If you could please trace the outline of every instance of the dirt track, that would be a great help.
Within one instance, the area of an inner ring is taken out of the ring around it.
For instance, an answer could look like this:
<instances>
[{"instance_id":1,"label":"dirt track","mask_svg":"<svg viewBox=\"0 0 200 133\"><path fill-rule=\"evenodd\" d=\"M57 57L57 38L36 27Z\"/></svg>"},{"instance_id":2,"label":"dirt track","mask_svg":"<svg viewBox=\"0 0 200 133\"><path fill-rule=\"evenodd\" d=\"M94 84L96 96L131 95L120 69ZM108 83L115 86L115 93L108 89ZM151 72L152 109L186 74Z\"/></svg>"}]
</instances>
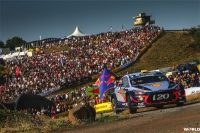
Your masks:
<instances>
[{"instance_id":1,"label":"dirt track","mask_svg":"<svg viewBox=\"0 0 200 133\"><path fill-rule=\"evenodd\" d=\"M167 133L165 132L172 133L178 133L183 132L183 128L200 128L200 103L196 103L198 104L187 105L180 107L174 107L151 111L138 113L132 115L131 114L129 119L121 120L109 123L104 123L98 124L79 127L73 128L75 129L70 129L63 131L59 131L59 133L125 133Z\"/></svg>"}]
</instances>

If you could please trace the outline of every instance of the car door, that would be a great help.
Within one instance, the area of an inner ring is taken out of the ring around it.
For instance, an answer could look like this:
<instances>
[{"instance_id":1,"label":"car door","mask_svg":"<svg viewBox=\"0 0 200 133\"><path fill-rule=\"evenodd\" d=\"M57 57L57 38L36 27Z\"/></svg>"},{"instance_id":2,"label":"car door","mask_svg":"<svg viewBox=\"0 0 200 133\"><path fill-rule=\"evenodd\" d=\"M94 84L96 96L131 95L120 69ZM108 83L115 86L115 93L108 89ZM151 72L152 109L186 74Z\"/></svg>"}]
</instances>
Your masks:
<instances>
[{"instance_id":1,"label":"car door","mask_svg":"<svg viewBox=\"0 0 200 133\"><path fill-rule=\"evenodd\" d=\"M129 85L128 78L127 77L123 77L121 80L122 84L120 85L116 91L117 91L117 98L119 102L126 102L126 89L128 89Z\"/></svg>"}]
</instances>

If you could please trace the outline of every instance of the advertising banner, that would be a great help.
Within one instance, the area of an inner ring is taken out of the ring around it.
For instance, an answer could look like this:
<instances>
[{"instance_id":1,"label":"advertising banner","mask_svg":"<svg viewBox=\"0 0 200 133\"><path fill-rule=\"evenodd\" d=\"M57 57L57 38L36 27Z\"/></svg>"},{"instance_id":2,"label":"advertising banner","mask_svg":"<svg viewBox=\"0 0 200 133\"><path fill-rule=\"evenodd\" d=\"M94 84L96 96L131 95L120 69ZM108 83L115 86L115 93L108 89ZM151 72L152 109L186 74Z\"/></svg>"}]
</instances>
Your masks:
<instances>
[{"instance_id":1,"label":"advertising banner","mask_svg":"<svg viewBox=\"0 0 200 133\"><path fill-rule=\"evenodd\" d=\"M111 102L105 102L107 103L103 103L95 105L94 106L95 110L98 114L98 112L111 111L112 110L112 106Z\"/></svg>"},{"instance_id":2,"label":"advertising banner","mask_svg":"<svg viewBox=\"0 0 200 133\"><path fill-rule=\"evenodd\" d=\"M200 92L200 87L191 87L193 88L189 88L185 89L186 96L199 92Z\"/></svg>"}]
</instances>

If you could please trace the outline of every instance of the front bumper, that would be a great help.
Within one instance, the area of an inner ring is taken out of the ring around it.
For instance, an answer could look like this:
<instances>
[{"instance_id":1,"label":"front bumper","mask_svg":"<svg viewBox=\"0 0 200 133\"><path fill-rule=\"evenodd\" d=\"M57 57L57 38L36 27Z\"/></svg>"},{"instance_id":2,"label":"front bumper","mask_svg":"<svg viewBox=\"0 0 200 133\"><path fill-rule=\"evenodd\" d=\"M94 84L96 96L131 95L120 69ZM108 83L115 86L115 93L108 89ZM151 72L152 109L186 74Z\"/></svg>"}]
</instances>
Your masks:
<instances>
[{"instance_id":1,"label":"front bumper","mask_svg":"<svg viewBox=\"0 0 200 133\"><path fill-rule=\"evenodd\" d=\"M149 107L160 105L174 104L178 103L182 103L186 102L185 92L181 92L181 90L177 90L175 91L156 92L152 92L144 95L138 95L134 97L132 97L132 106L134 106L138 108Z\"/></svg>"}]
</instances>

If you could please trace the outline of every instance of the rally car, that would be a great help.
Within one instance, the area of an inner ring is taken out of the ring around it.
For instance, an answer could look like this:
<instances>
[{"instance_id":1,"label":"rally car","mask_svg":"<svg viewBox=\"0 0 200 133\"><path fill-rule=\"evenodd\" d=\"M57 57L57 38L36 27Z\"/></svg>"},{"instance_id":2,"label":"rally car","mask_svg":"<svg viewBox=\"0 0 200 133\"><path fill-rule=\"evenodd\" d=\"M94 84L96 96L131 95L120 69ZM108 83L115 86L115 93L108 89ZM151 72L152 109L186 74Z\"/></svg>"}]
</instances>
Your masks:
<instances>
[{"instance_id":1,"label":"rally car","mask_svg":"<svg viewBox=\"0 0 200 133\"><path fill-rule=\"evenodd\" d=\"M114 91L111 95L112 106L113 110L115 113L119 113L121 111L129 109L130 113L134 113L136 112L138 108L151 107L155 107L159 109L163 108L165 104L175 104L178 106L182 106L186 101L185 92L184 87L180 84L175 84L174 82L170 82L168 78L161 72L157 71L142 71L144 72L140 72L129 74L124 75L115 86Z\"/></svg>"}]
</instances>

